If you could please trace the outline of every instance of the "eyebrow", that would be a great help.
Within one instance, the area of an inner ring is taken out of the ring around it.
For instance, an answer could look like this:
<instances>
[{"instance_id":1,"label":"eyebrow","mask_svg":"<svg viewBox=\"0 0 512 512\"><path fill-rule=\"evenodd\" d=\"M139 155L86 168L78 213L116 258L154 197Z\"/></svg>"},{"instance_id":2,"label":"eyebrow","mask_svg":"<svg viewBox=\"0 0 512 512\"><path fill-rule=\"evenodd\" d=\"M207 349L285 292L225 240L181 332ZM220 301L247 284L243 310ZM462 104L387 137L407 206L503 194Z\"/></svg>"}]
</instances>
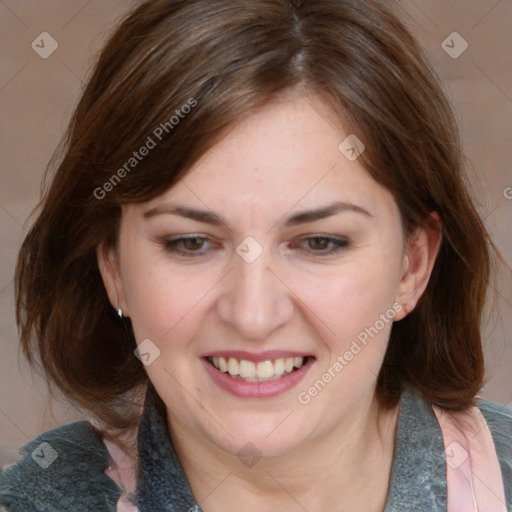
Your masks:
<instances>
[{"instance_id":1,"label":"eyebrow","mask_svg":"<svg viewBox=\"0 0 512 512\"><path fill-rule=\"evenodd\" d=\"M327 218L342 212L353 212L361 214L370 218L374 218L372 214L364 208L350 202L338 201L319 208L301 211L295 213L284 220L284 227L290 227ZM177 205L166 204L157 206L142 214L144 218L150 218L157 215L166 214L176 215L194 220L199 222L216 226L227 225L227 222L220 216L211 211L203 210Z\"/></svg>"}]
</instances>

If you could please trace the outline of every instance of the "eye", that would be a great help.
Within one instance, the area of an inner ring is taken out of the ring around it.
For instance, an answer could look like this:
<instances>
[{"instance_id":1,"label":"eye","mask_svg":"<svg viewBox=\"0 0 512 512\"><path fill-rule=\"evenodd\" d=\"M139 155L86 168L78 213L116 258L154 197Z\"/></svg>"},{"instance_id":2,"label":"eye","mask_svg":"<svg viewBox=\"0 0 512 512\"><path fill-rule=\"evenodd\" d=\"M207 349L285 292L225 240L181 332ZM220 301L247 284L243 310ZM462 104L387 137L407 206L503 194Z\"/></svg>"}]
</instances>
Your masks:
<instances>
[{"instance_id":1,"label":"eye","mask_svg":"<svg viewBox=\"0 0 512 512\"><path fill-rule=\"evenodd\" d=\"M344 238L336 238L324 235L312 235L314 236L305 237L300 240L298 244L293 245L299 248L301 253L317 255L329 255L337 253L341 251L349 245L348 240Z\"/></svg>"},{"instance_id":2,"label":"eye","mask_svg":"<svg viewBox=\"0 0 512 512\"><path fill-rule=\"evenodd\" d=\"M208 250L204 247L209 241L207 237L196 235L190 235L172 239L166 239L164 242L164 246L166 251L180 255L187 256L203 255Z\"/></svg>"}]
</instances>

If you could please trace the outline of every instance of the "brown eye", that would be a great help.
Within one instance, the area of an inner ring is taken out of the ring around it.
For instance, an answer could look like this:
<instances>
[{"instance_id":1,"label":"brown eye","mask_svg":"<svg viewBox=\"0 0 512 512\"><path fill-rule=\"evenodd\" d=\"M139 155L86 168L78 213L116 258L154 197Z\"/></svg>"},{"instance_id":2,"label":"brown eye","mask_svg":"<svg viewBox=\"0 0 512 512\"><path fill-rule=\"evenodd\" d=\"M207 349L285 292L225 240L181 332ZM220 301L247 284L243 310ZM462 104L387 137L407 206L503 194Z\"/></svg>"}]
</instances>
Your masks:
<instances>
[{"instance_id":1,"label":"brown eye","mask_svg":"<svg viewBox=\"0 0 512 512\"><path fill-rule=\"evenodd\" d=\"M313 237L315 238L310 238L308 239L309 247L314 250L324 250L328 248L329 240L324 237Z\"/></svg>"},{"instance_id":2,"label":"brown eye","mask_svg":"<svg viewBox=\"0 0 512 512\"><path fill-rule=\"evenodd\" d=\"M183 246L186 250L194 251L199 250L202 248L205 241L204 239L197 237L185 238L182 240Z\"/></svg>"},{"instance_id":3,"label":"brown eye","mask_svg":"<svg viewBox=\"0 0 512 512\"><path fill-rule=\"evenodd\" d=\"M305 237L300 240L298 244L294 245L299 249L299 252L310 255L324 256L332 255L345 249L349 244L347 239L343 238L337 238L321 235L315 235L313 236Z\"/></svg>"},{"instance_id":4,"label":"brown eye","mask_svg":"<svg viewBox=\"0 0 512 512\"><path fill-rule=\"evenodd\" d=\"M198 256L203 255L216 248L215 244L212 244L207 237L192 235L194 236L187 236L174 239L167 239L162 242L166 251L182 256Z\"/></svg>"}]
</instances>

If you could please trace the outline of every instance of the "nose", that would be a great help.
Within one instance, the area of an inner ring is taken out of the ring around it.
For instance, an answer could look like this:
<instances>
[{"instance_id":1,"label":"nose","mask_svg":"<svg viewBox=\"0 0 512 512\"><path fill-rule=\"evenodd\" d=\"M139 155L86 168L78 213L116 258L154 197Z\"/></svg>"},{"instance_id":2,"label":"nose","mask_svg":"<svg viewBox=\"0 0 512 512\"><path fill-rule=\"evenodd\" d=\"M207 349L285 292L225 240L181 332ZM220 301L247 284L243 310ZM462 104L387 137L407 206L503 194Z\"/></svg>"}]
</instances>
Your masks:
<instances>
[{"instance_id":1,"label":"nose","mask_svg":"<svg viewBox=\"0 0 512 512\"><path fill-rule=\"evenodd\" d=\"M218 316L221 322L227 324L246 340L262 341L269 338L276 331L288 323L293 316L294 312L292 293L279 276L275 265L268 266L272 264L268 255L264 252L258 259L249 263L237 255L234 256L234 268L229 274L225 289L218 300L217 307Z\"/></svg>"}]
</instances>

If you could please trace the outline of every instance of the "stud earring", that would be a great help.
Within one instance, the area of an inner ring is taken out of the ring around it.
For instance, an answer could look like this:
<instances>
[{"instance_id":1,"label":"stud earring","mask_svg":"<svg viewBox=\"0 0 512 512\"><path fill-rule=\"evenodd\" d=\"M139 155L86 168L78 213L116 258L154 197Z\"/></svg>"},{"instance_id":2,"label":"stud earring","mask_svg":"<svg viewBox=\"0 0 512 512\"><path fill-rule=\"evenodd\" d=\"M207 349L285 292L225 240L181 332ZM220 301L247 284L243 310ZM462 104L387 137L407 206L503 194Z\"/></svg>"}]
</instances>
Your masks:
<instances>
[{"instance_id":1,"label":"stud earring","mask_svg":"<svg viewBox=\"0 0 512 512\"><path fill-rule=\"evenodd\" d=\"M123 317L123 313L121 308L118 308L117 311L118 315L120 318L121 320Z\"/></svg>"}]
</instances>

